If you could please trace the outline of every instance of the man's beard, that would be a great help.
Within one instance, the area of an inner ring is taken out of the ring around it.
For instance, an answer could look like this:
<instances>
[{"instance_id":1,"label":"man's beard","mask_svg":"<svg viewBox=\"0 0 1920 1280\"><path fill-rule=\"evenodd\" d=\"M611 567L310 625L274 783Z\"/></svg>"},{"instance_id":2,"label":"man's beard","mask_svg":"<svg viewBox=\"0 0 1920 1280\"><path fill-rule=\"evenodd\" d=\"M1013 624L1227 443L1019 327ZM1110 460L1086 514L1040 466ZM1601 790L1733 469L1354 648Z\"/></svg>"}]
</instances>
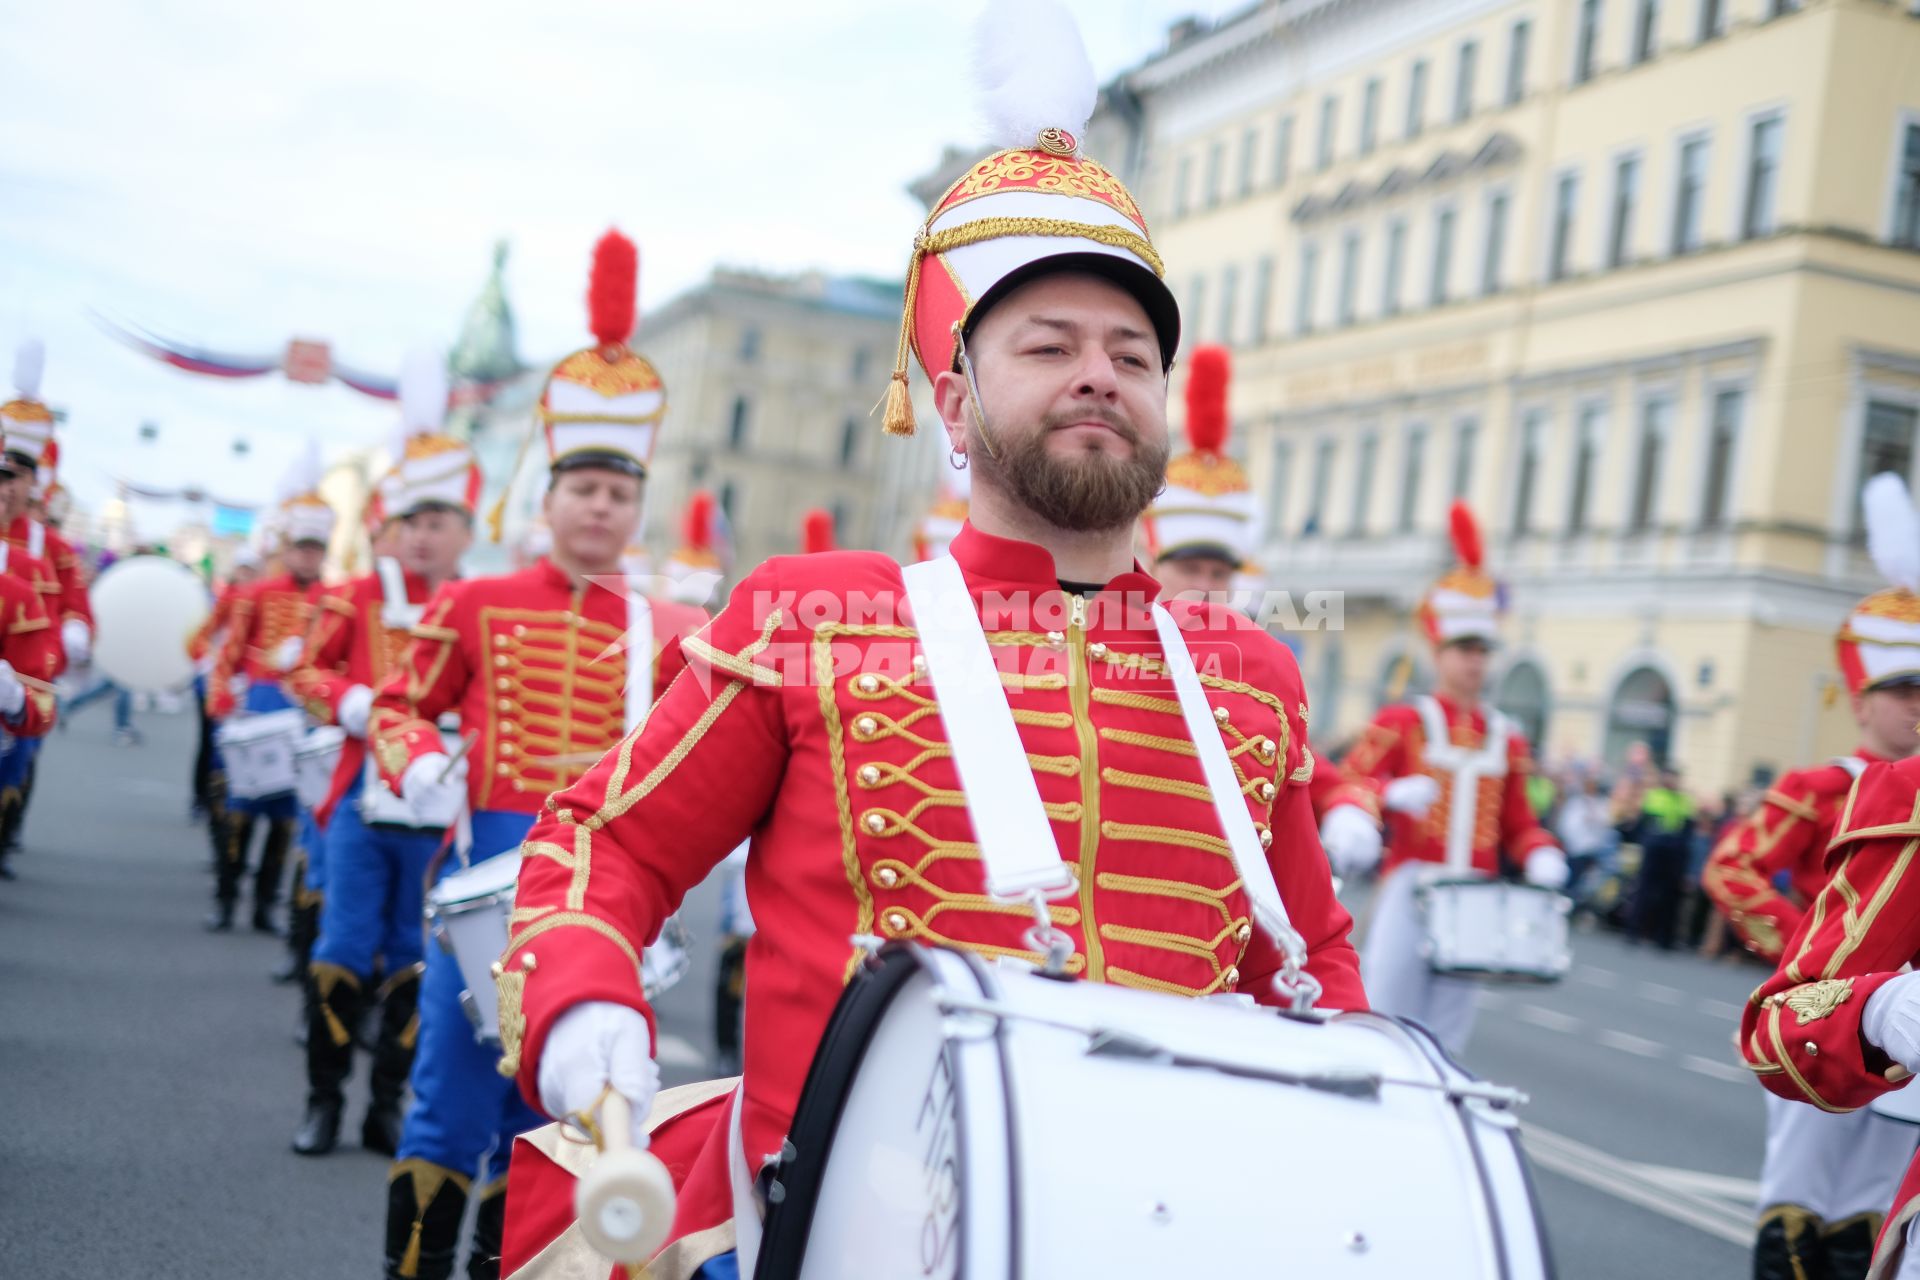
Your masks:
<instances>
[{"instance_id":1,"label":"man's beard","mask_svg":"<svg viewBox=\"0 0 1920 1280\"><path fill-rule=\"evenodd\" d=\"M1166 441L1145 441L1131 422L1113 410L1081 410L1047 415L1035 430L1020 432L993 431L991 450L981 440L977 422L969 451L971 462L1038 518L1057 528L1075 532L1107 532L1129 526L1140 517L1163 488L1169 451ZM1055 429L1093 418L1106 423L1132 447L1130 456L1118 457L1101 450L1079 450L1066 457L1050 453L1049 444Z\"/></svg>"}]
</instances>

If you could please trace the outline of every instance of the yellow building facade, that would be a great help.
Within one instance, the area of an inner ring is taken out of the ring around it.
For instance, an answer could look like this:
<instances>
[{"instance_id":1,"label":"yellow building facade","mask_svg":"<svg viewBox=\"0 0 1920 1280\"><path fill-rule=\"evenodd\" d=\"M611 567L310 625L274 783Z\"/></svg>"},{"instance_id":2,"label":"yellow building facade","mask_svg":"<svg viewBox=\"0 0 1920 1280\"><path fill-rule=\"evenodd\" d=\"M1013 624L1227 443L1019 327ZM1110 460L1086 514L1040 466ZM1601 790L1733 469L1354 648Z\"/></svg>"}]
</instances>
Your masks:
<instances>
[{"instance_id":1,"label":"yellow building facade","mask_svg":"<svg viewBox=\"0 0 1920 1280\"><path fill-rule=\"evenodd\" d=\"M1222 342L1234 348L1234 437L1265 504L1260 563L1272 587L1345 592L1344 628L1295 636L1325 743L1353 734L1425 655L1409 610L1447 560L1447 507L1464 498L1481 518L1492 568L1510 587L1509 637L1495 689L1548 759L1617 759L1634 739L1678 762L1697 789L1731 788L1852 746L1852 717L1835 692L1832 635L1851 602L1877 585L1858 545L1857 489L1871 473L1894 468L1914 480L1920 432L1920 16L1881 0L1284 0L1254 6L1212 28L1183 23L1161 53L1107 87L1087 150L1122 172L1146 206L1187 322L1184 345Z\"/></svg>"}]
</instances>

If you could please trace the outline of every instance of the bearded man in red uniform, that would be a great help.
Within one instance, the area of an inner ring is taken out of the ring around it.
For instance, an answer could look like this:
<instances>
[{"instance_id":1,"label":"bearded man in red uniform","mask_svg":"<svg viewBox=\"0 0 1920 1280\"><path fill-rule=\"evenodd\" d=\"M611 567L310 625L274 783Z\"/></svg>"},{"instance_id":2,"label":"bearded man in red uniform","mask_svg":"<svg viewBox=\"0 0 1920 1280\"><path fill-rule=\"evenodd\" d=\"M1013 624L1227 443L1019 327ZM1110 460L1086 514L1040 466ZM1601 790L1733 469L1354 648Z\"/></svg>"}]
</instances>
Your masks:
<instances>
[{"instance_id":1,"label":"bearded man in red uniform","mask_svg":"<svg viewBox=\"0 0 1920 1280\"><path fill-rule=\"evenodd\" d=\"M526 1098L556 1117L592 1110L610 1084L647 1116L658 1082L638 957L684 894L747 837L746 890L758 931L748 945L743 1082L729 1100L652 1121L712 1137L685 1173L672 1239L648 1270L656 1278L749 1274L759 1220L725 1194L729 1169L781 1148L822 1028L872 938L907 940L1041 962L1025 940L1030 917L989 896L940 701L933 695L899 564L874 552L774 558L747 576L710 628L682 644L689 666L636 731L584 778L551 798L529 838L500 985L505 1059ZM916 238L886 427L909 432L907 352L928 372L953 454L973 472L970 518L949 548L1001 677L1051 830L1040 833L1074 869L1077 888L1051 915L1070 942L1066 976L1191 996L1237 991L1278 1004L1279 949L1258 934L1185 718L1163 677L1165 654L1149 611L1159 586L1131 556L1136 523L1166 478L1168 377L1180 317L1132 196L1110 172L1080 154L1073 119L1038 121L955 183ZM1306 792L1313 771L1300 675L1290 652L1244 617L1209 603L1175 602L1170 609L1202 663L1201 682L1270 866L1329 1007L1365 1008L1346 913L1334 898ZM515 1156L508 1272L545 1247L571 1212L545 1154L523 1141Z\"/></svg>"}]
</instances>

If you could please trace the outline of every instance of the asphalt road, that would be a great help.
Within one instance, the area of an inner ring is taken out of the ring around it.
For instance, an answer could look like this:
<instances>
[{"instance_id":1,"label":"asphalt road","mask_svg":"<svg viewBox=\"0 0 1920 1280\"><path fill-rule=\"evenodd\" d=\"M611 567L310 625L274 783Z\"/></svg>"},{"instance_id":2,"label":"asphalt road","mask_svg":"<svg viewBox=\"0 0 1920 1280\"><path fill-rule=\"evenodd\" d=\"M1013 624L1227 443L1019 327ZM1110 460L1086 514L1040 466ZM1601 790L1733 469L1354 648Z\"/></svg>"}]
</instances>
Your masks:
<instances>
[{"instance_id":1,"label":"asphalt road","mask_svg":"<svg viewBox=\"0 0 1920 1280\"><path fill-rule=\"evenodd\" d=\"M244 933L212 937L200 929L210 890L204 833L185 814L192 727L188 716L143 715L144 746L112 747L106 709L83 714L47 746L16 880L0 889L0 1271L50 1280L122 1272L206 1280L274 1275L361 1280L378 1274L386 1160L348 1146L325 1160L298 1159L286 1146L302 1107L302 1058L292 1039L297 996L266 981L282 944ZM1762 975L1751 966L1628 949L1611 936L1582 936L1574 978L1558 987L1488 991L1467 1059L1481 1075L1528 1090L1527 1139L1562 1280L1743 1277L1762 1140L1760 1091L1737 1065L1730 1045L1740 1003ZM700 1078L708 1071L717 893L704 886L682 912L697 940L694 971L660 1002L662 1067L670 1084ZM364 1077L354 1083L348 1131L356 1134Z\"/></svg>"}]
</instances>

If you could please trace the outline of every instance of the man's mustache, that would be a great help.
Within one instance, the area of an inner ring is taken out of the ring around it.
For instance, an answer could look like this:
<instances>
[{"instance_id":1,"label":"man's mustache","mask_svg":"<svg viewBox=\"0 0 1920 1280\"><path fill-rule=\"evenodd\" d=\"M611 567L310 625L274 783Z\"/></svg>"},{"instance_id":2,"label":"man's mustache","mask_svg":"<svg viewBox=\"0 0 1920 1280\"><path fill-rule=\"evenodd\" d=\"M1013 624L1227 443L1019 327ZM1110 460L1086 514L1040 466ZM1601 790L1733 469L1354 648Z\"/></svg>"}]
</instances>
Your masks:
<instances>
[{"instance_id":1,"label":"man's mustache","mask_svg":"<svg viewBox=\"0 0 1920 1280\"><path fill-rule=\"evenodd\" d=\"M1092 420L1097 420L1112 428L1124 440L1131 445L1138 446L1140 438L1139 432L1130 419L1111 406L1100 405L1068 412L1050 413L1042 419L1043 432L1049 434L1054 431Z\"/></svg>"}]
</instances>

